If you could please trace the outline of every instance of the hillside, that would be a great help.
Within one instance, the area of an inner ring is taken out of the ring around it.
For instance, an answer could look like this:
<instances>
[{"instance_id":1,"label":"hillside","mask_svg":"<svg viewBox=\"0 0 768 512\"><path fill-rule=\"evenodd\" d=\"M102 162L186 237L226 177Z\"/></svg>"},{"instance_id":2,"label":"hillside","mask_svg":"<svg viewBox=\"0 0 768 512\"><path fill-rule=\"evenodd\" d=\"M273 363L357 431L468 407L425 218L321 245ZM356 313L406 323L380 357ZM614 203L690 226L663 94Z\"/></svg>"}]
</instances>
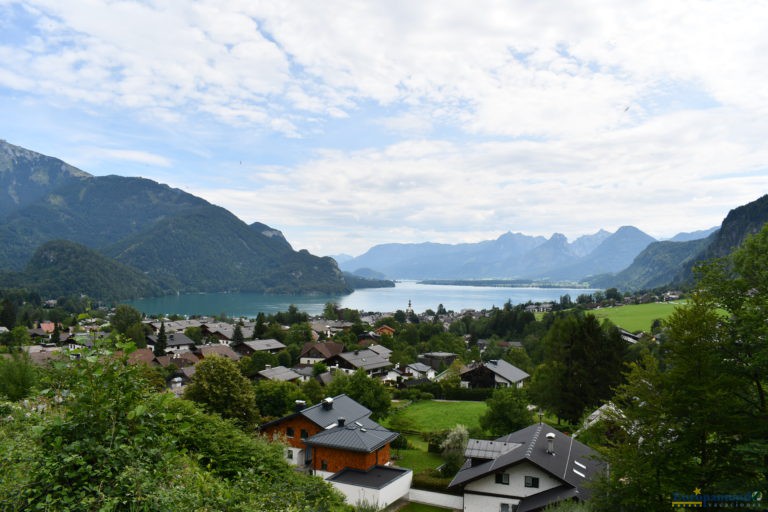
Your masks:
<instances>
[{"instance_id":1,"label":"hillside","mask_svg":"<svg viewBox=\"0 0 768 512\"><path fill-rule=\"evenodd\" d=\"M589 279L590 286L609 288L614 287L626 290L648 289L669 285L683 287L693 282L693 269L697 264L713 258L726 256L742 243L746 237L759 231L768 221L768 194L759 199L730 211L719 228L705 238L682 241L665 241L651 244L637 256L630 266L614 275L602 275ZM674 239L687 239L686 234L682 234Z\"/></svg>"},{"instance_id":2,"label":"hillside","mask_svg":"<svg viewBox=\"0 0 768 512\"><path fill-rule=\"evenodd\" d=\"M744 241L747 236L757 234L768 221L768 193L750 203L736 208L730 211L721 225L720 229L711 235L711 243L701 250L699 254L684 264L682 270L678 272L673 281L675 284L690 283L693 278L693 269L697 263L714 258L727 256Z\"/></svg>"},{"instance_id":3,"label":"hillside","mask_svg":"<svg viewBox=\"0 0 768 512\"><path fill-rule=\"evenodd\" d=\"M672 282L683 266L697 256L711 241L712 235L708 238L681 242L668 241L656 242L651 244L637 256L630 266L614 275L605 275L597 276L589 280L590 285L599 288L607 288L614 287L624 290L635 290L650 289L664 286Z\"/></svg>"},{"instance_id":4,"label":"hillside","mask_svg":"<svg viewBox=\"0 0 768 512\"><path fill-rule=\"evenodd\" d=\"M14 210L36 202L52 189L71 181L76 181L92 177L88 174L65 163L61 160L36 153L0 140L0 217Z\"/></svg>"},{"instance_id":5,"label":"hillside","mask_svg":"<svg viewBox=\"0 0 768 512\"><path fill-rule=\"evenodd\" d=\"M0 282L0 286L21 283L42 296L57 297L73 294L83 294L98 300L106 300L113 297L134 298L161 294L163 290L159 285L137 270L117 262L79 244L70 241L58 240L45 243L36 251L23 273L11 276L7 282Z\"/></svg>"},{"instance_id":6,"label":"hillside","mask_svg":"<svg viewBox=\"0 0 768 512\"><path fill-rule=\"evenodd\" d=\"M37 183L33 191L15 201L0 214L0 273L17 286L36 285L24 271L39 246L53 240L66 240L80 244L137 270L153 281L153 292L242 290L281 293L319 292L340 293L351 291L333 259L314 256L305 251L295 252L281 232L258 222L249 226L227 211L193 195L147 179L116 176L92 176L53 158L0 142L0 155L6 155L2 161L3 194L10 198L16 194L18 184ZM85 289L87 283L80 283L74 288Z\"/></svg>"}]
</instances>

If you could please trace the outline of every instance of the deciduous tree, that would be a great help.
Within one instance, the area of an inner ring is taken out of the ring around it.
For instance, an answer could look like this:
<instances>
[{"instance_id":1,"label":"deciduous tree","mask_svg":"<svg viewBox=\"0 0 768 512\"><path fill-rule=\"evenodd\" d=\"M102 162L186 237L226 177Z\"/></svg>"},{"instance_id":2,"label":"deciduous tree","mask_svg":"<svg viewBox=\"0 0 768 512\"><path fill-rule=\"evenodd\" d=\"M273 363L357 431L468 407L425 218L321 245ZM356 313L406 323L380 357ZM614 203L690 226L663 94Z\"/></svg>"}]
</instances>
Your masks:
<instances>
[{"instance_id":1,"label":"deciduous tree","mask_svg":"<svg viewBox=\"0 0 768 512\"><path fill-rule=\"evenodd\" d=\"M243 426L252 425L258 418L258 412L255 402L255 395L250 382L240 372L235 363L226 358L214 356L204 359L196 365L196 370L191 383L187 386L184 397L201 404L206 411L217 413L223 417L233 419Z\"/></svg>"}]
</instances>

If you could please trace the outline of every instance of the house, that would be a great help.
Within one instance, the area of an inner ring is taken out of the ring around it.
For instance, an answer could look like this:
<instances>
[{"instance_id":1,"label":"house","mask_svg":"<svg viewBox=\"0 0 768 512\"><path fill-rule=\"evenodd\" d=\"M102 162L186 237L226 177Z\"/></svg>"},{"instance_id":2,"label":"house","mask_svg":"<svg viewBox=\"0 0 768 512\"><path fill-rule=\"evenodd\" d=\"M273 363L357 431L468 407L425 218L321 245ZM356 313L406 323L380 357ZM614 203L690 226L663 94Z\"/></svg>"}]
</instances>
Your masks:
<instances>
[{"instance_id":1,"label":"house","mask_svg":"<svg viewBox=\"0 0 768 512\"><path fill-rule=\"evenodd\" d=\"M436 371L440 371L448 367L457 359L458 355L454 353L442 352L429 352L431 353L419 354L418 357L418 361L433 368Z\"/></svg>"},{"instance_id":2,"label":"house","mask_svg":"<svg viewBox=\"0 0 768 512\"><path fill-rule=\"evenodd\" d=\"M434 380L435 376L435 370L431 367L422 363L412 363L406 366L408 372L412 374L414 379L423 379Z\"/></svg>"},{"instance_id":3,"label":"house","mask_svg":"<svg viewBox=\"0 0 768 512\"><path fill-rule=\"evenodd\" d=\"M201 327L202 324L199 320L193 319L187 320L165 321L149 321L148 323L155 333L159 332L161 325L164 325L165 331L166 333L175 332L182 332L189 328L197 327Z\"/></svg>"},{"instance_id":4,"label":"house","mask_svg":"<svg viewBox=\"0 0 768 512\"><path fill-rule=\"evenodd\" d=\"M464 368L460 371L461 386L467 388L479 388L514 387L521 388L530 375L526 372L503 360L492 360L485 362L475 362Z\"/></svg>"},{"instance_id":5,"label":"house","mask_svg":"<svg viewBox=\"0 0 768 512\"><path fill-rule=\"evenodd\" d=\"M595 451L572 438L543 423L539 423L492 441L470 439L465 452L466 461L450 483L449 488L463 490L465 512L501 511L506 512L526 512L542 510L551 504L565 500L586 500L590 497L588 484L606 467Z\"/></svg>"},{"instance_id":6,"label":"house","mask_svg":"<svg viewBox=\"0 0 768 512\"><path fill-rule=\"evenodd\" d=\"M173 333L168 333L166 336L166 345L165 352L191 351L195 346L195 342L185 334L178 332ZM150 335L147 337L149 346L154 349L157 342L157 335Z\"/></svg>"},{"instance_id":7,"label":"house","mask_svg":"<svg viewBox=\"0 0 768 512\"><path fill-rule=\"evenodd\" d=\"M273 368L269 364L265 369L257 373L257 378L262 379L280 381L288 382L302 380L302 375L284 366L277 366Z\"/></svg>"},{"instance_id":8,"label":"house","mask_svg":"<svg viewBox=\"0 0 768 512\"><path fill-rule=\"evenodd\" d=\"M223 322L210 322L201 324L201 329L204 337L217 340L223 344L227 344L233 339L236 327L235 325ZM253 337L254 327L253 325L242 325L240 329L244 339L249 339Z\"/></svg>"},{"instance_id":9,"label":"house","mask_svg":"<svg viewBox=\"0 0 768 512\"><path fill-rule=\"evenodd\" d=\"M632 333L622 328L619 328L620 335L623 340L630 344L635 344L642 339L643 333L637 334Z\"/></svg>"},{"instance_id":10,"label":"house","mask_svg":"<svg viewBox=\"0 0 768 512\"><path fill-rule=\"evenodd\" d=\"M242 355L250 355L256 352L263 352L276 353L286 348L284 344L275 339L264 339L262 340L253 340L245 341L240 345L233 348Z\"/></svg>"},{"instance_id":11,"label":"house","mask_svg":"<svg viewBox=\"0 0 768 512\"><path fill-rule=\"evenodd\" d=\"M324 478L344 494L350 504L365 502L376 504L378 508L383 508L406 495L411 487L412 471L391 466L390 459L390 443L399 435L370 420L371 411L346 395L326 398L319 404L306 408L302 402L297 402L297 412L263 425L259 429L273 439L282 439L286 444L286 458L290 463Z\"/></svg>"},{"instance_id":12,"label":"house","mask_svg":"<svg viewBox=\"0 0 768 512\"><path fill-rule=\"evenodd\" d=\"M228 345L206 345L199 347L198 351L200 358L205 359L203 358L214 356L225 357L235 362L239 360L241 356L237 353Z\"/></svg>"},{"instance_id":13,"label":"house","mask_svg":"<svg viewBox=\"0 0 768 512\"><path fill-rule=\"evenodd\" d=\"M155 362L155 356L152 350L148 348L139 348L132 352L128 356L128 361L133 364L142 363L148 366L152 366Z\"/></svg>"},{"instance_id":14,"label":"house","mask_svg":"<svg viewBox=\"0 0 768 512\"><path fill-rule=\"evenodd\" d=\"M395 332L396 332L395 329L385 324L381 326L374 331L377 335L381 336L385 335L390 336L394 336Z\"/></svg>"},{"instance_id":15,"label":"house","mask_svg":"<svg viewBox=\"0 0 768 512\"><path fill-rule=\"evenodd\" d=\"M344 349L343 344L330 341L318 343L310 342L305 344L300 352L299 361L301 365L312 365L318 362L324 362L341 353Z\"/></svg>"},{"instance_id":16,"label":"house","mask_svg":"<svg viewBox=\"0 0 768 512\"><path fill-rule=\"evenodd\" d=\"M387 358L372 350L369 349L357 350L350 352L343 352L325 361L327 365L337 367L349 373L353 373L359 369L363 369L369 376L384 374L392 365Z\"/></svg>"},{"instance_id":17,"label":"house","mask_svg":"<svg viewBox=\"0 0 768 512\"><path fill-rule=\"evenodd\" d=\"M199 362L200 358L192 352L188 350L181 350L176 352L172 352L166 355L155 357L155 360L161 367L166 368L172 365L179 369L190 367L194 367Z\"/></svg>"}]
</instances>

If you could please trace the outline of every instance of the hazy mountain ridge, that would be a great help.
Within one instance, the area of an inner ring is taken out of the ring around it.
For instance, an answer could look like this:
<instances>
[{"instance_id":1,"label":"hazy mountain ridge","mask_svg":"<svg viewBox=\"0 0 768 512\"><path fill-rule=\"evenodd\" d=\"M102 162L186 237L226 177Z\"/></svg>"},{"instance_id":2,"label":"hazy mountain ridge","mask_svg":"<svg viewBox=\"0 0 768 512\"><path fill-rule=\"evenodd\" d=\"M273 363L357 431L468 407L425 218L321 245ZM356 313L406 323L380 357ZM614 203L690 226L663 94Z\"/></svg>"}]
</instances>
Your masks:
<instances>
[{"instance_id":1,"label":"hazy mountain ridge","mask_svg":"<svg viewBox=\"0 0 768 512\"><path fill-rule=\"evenodd\" d=\"M260 223L246 224L226 210L185 192L147 179L116 176L95 177L56 160L0 141L0 155L14 155L3 160L2 177L5 183L26 183L33 179L28 175L41 167L50 171L50 179L34 178L39 184L34 193L15 203L0 214L0 265L5 281L19 285L34 284L24 272L38 247L53 240L69 240L110 257L152 279L153 285L166 292L242 290L284 293L322 292L342 293L350 290L334 260L311 255L306 251L295 252L280 231ZM89 257L91 265L102 266L104 261Z\"/></svg>"},{"instance_id":2,"label":"hazy mountain ridge","mask_svg":"<svg viewBox=\"0 0 768 512\"><path fill-rule=\"evenodd\" d=\"M564 235L556 233L549 238L507 232L497 239L470 244L458 244L454 245L430 243L414 244L386 244L374 246L365 254L339 264L343 270L352 271L359 268L368 268L381 273L392 279L525 279L577 281L589 275L618 271L629 265L637 254L655 239L636 228L625 226L613 233L601 230L591 235L585 235L570 244Z\"/></svg>"}]
</instances>

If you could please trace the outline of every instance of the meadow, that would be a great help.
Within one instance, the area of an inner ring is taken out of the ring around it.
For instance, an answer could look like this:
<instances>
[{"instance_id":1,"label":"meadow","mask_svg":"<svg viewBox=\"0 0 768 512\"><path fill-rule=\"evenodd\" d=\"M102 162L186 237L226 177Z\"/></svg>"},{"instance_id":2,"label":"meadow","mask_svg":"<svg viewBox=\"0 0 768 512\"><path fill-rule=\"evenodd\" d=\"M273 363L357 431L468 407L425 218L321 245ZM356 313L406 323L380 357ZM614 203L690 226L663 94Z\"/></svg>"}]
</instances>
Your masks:
<instances>
[{"instance_id":1,"label":"meadow","mask_svg":"<svg viewBox=\"0 0 768 512\"><path fill-rule=\"evenodd\" d=\"M656 319L665 319L669 317L677 306L683 304L680 302L666 302L662 303L653 303L596 309L588 311L600 319L607 318L616 325L628 331L633 332L641 331L650 332L652 323Z\"/></svg>"}]
</instances>

